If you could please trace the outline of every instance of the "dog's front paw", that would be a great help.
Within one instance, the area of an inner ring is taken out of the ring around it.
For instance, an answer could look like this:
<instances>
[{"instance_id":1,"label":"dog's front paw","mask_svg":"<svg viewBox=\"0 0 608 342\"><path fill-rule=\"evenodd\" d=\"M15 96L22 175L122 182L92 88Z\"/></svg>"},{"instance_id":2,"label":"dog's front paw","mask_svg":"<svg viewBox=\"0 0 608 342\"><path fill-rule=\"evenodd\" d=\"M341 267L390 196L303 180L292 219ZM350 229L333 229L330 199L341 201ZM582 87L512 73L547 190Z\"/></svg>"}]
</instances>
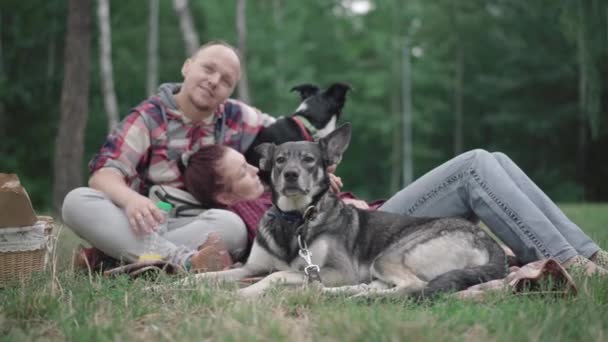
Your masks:
<instances>
[{"instance_id":1,"label":"dog's front paw","mask_svg":"<svg viewBox=\"0 0 608 342\"><path fill-rule=\"evenodd\" d=\"M239 297L246 299L249 298L256 298L260 296L263 292L262 290L256 289L252 286L248 286L248 287L240 289L237 293Z\"/></svg>"},{"instance_id":2,"label":"dog's front paw","mask_svg":"<svg viewBox=\"0 0 608 342\"><path fill-rule=\"evenodd\" d=\"M149 292L161 292L162 288L163 289L167 287L164 285L150 285L152 286L147 286L143 288L144 291Z\"/></svg>"},{"instance_id":3,"label":"dog's front paw","mask_svg":"<svg viewBox=\"0 0 608 342\"><path fill-rule=\"evenodd\" d=\"M323 283L319 281L314 281L312 282L304 285L304 286L309 288L316 292L323 293L327 289Z\"/></svg>"}]
</instances>

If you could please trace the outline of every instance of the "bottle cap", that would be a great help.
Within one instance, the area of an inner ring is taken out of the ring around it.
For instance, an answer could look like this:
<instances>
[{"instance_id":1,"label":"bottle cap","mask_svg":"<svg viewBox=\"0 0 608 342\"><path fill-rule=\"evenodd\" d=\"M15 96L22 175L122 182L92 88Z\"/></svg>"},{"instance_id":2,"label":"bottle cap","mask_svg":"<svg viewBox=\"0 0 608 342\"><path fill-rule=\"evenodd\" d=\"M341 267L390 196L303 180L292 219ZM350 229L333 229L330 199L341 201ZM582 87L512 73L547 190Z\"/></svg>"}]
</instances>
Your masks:
<instances>
[{"instance_id":1,"label":"bottle cap","mask_svg":"<svg viewBox=\"0 0 608 342\"><path fill-rule=\"evenodd\" d=\"M166 212L170 212L173 207L171 204L163 201L158 201L157 203L157 207L162 210Z\"/></svg>"}]
</instances>

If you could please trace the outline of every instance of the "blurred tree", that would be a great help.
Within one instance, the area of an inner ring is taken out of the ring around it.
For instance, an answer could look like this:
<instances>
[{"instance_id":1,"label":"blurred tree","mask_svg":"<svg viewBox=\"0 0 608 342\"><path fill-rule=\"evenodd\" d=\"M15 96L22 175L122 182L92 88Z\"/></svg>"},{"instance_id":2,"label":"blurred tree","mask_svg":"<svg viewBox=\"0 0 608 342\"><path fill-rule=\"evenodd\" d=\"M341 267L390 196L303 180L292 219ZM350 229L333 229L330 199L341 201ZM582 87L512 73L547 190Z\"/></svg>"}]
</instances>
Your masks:
<instances>
[{"instance_id":1,"label":"blurred tree","mask_svg":"<svg viewBox=\"0 0 608 342\"><path fill-rule=\"evenodd\" d=\"M159 9L159 0L149 0L149 10L148 33L148 44L146 88L148 95L152 95L156 92L158 84L158 43Z\"/></svg>"},{"instance_id":2,"label":"blurred tree","mask_svg":"<svg viewBox=\"0 0 608 342\"><path fill-rule=\"evenodd\" d=\"M175 11L178 16L186 49L187 56L192 56L196 52L200 45L199 37L197 32L195 26L190 9L188 5L188 0L173 0L174 7Z\"/></svg>"},{"instance_id":3,"label":"blurred tree","mask_svg":"<svg viewBox=\"0 0 608 342\"><path fill-rule=\"evenodd\" d=\"M63 199L70 190L82 185L82 173L81 169L83 161L84 137L88 111L90 51L92 4L92 0L69 0L68 20L64 58L65 65L61 101L61 116L55 147L53 205L55 211L60 212Z\"/></svg>"},{"instance_id":4,"label":"blurred tree","mask_svg":"<svg viewBox=\"0 0 608 342\"><path fill-rule=\"evenodd\" d=\"M273 41L273 50L275 62L274 63L278 70L284 70L285 68L286 55L283 51L283 47L285 44L285 36L277 34ZM274 28L274 32L282 32L285 24L284 17L284 9L285 5L282 0L272 0L272 12ZM274 91L277 95L285 92L288 87L286 83L285 76L282 72L275 73L274 82Z\"/></svg>"},{"instance_id":5,"label":"blurred tree","mask_svg":"<svg viewBox=\"0 0 608 342\"><path fill-rule=\"evenodd\" d=\"M249 90L249 85L247 71L247 29L246 0L237 0L236 13L236 27L238 38L238 43L237 47L241 55L241 77L238 83L238 98L246 103L251 103L251 98Z\"/></svg>"},{"instance_id":6,"label":"blurred tree","mask_svg":"<svg viewBox=\"0 0 608 342\"><path fill-rule=\"evenodd\" d=\"M599 78L600 74L598 66L602 51L605 56L605 48L601 48L606 41L602 39L608 36L594 32L594 28L601 25L602 8L599 1L587 0L577 2L578 15L577 32L577 42L579 73L579 89L578 93L579 101L578 131L577 174L579 180L587 186L588 168L596 166L589 163L589 159L591 140L598 140L600 128L600 106L601 84ZM591 189L585 189L585 193L589 193Z\"/></svg>"},{"instance_id":7,"label":"blurred tree","mask_svg":"<svg viewBox=\"0 0 608 342\"><path fill-rule=\"evenodd\" d=\"M344 176L345 188L367 198L386 197L400 186L403 164L401 107L402 36L415 21L419 28L410 35L413 173L415 178L453 156L456 151L480 148L508 153L550 195L559 200L608 200L608 155L604 152L608 139L608 129L604 122L608 101L608 44L608 18L606 1L501 0L421 1L375 0L363 11L354 5L365 1L319 0L302 1L262 0L247 2L247 72L250 95L256 100L252 104L274 115L289 115L299 104L298 96L288 91L295 84L312 82L324 86L338 80L353 85L342 118L354 124L353 141L338 172ZM53 141L58 131L64 62L67 1L3 0L0 4L0 109L0 133L4 142L0 146L0 171L19 173L37 207L51 207L52 182L47 173L53 166ZM150 45L139 43L151 37L150 14L140 2L116 2L109 16L112 38L112 60L119 113L123 115L152 91L147 86ZM186 49L180 24L180 16L175 15L174 1L158 1L158 83L181 80L180 70ZM188 2L194 34L203 40L222 39L237 45L239 40L236 28L237 1L208 0ZM108 130L99 62L91 64L91 94L84 146L86 159L98 150ZM93 31L92 57L97 59L101 35ZM85 160L79 168L85 174Z\"/></svg>"},{"instance_id":8,"label":"blurred tree","mask_svg":"<svg viewBox=\"0 0 608 342\"><path fill-rule=\"evenodd\" d=\"M0 12L0 92L4 92L6 86L5 81L6 83L6 76L4 72L3 44L2 26L2 12ZM4 105L4 101L0 101L0 136L5 137L7 134L6 130L7 126L6 121L7 123Z\"/></svg>"},{"instance_id":9,"label":"blurred tree","mask_svg":"<svg viewBox=\"0 0 608 342\"><path fill-rule=\"evenodd\" d=\"M114 129L118 123L119 120L116 96L114 85L112 61L112 57L111 32L109 16L109 0L98 0L97 14L98 18L98 23L100 35L99 39L100 51L99 55L100 63L102 86L105 110L108 120L108 132Z\"/></svg>"},{"instance_id":10,"label":"blurred tree","mask_svg":"<svg viewBox=\"0 0 608 342\"><path fill-rule=\"evenodd\" d=\"M460 3L456 2L450 2L451 7L450 22L455 41L454 46L455 53L454 60L455 68L454 77L453 96L454 118L453 139L454 153L455 157L463 152L464 127L463 122L463 93L464 85L465 51L463 36L460 27Z\"/></svg>"}]
</instances>

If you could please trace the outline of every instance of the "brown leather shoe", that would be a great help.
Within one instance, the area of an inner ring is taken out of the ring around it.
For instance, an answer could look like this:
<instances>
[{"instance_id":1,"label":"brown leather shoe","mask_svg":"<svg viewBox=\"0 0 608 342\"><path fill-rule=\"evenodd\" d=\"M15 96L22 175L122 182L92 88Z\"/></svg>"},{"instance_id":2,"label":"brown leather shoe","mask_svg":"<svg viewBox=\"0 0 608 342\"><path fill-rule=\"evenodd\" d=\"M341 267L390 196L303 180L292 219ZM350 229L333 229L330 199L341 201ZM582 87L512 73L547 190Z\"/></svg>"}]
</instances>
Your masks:
<instances>
[{"instance_id":1,"label":"brown leather shoe","mask_svg":"<svg viewBox=\"0 0 608 342\"><path fill-rule=\"evenodd\" d=\"M234 263L225 244L220 238L217 233L210 233L206 242L198 248L198 252L192 255L190 259L190 272L210 272L223 270L228 268Z\"/></svg>"},{"instance_id":2,"label":"brown leather shoe","mask_svg":"<svg viewBox=\"0 0 608 342\"><path fill-rule=\"evenodd\" d=\"M85 270L89 269L92 271L101 271L115 267L120 263L117 260L107 255L100 250L94 247L85 247L81 245L78 249L73 258L73 262L75 270Z\"/></svg>"}]
</instances>

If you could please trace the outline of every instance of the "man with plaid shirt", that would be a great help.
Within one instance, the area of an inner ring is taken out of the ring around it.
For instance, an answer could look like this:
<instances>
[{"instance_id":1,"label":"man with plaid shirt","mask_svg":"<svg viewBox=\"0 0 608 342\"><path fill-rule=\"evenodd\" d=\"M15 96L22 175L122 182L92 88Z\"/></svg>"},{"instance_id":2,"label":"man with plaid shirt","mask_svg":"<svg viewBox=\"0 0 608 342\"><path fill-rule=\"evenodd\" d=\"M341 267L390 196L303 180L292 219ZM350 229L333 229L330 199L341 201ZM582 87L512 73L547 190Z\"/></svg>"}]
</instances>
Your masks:
<instances>
[{"instance_id":1,"label":"man with plaid shirt","mask_svg":"<svg viewBox=\"0 0 608 342\"><path fill-rule=\"evenodd\" d=\"M233 47L223 42L211 42L204 45L191 57L184 62L182 69L183 84L162 84L159 94L152 96L133 109L114 131L109 134L101 150L89 163L89 188L76 188L66 196L63 206L63 220L75 233L109 256L131 262L136 261L145 249L142 237L152 232L165 218L148 196L148 190L153 185L167 185L183 189L184 185L179 167L181 158L193 153L201 146L211 144L224 144L244 153L261 128L272 123L275 119L241 102L227 98L233 93L241 74L239 55ZM168 221L168 231L160 238L165 260L192 270L210 270L204 248L196 250L208 240L209 234L218 235L222 243L232 256L238 258L247 248L247 231L243 222L236 214L226 210L211 209L194 218L173 218Z\"/></svg>"}]
</instances>

